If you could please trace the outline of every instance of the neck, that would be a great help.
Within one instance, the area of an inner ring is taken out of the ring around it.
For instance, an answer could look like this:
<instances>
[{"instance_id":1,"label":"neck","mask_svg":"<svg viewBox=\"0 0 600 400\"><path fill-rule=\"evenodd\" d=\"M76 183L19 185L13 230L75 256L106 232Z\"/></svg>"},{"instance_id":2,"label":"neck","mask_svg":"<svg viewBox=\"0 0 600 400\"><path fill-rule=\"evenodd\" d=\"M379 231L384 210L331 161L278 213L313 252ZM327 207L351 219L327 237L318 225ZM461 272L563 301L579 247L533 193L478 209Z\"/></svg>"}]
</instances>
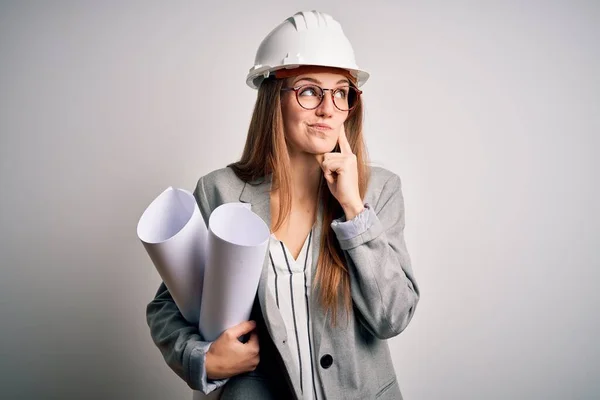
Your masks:
<instances>
[{"instance_id":1,"label":"neck","mask_svg":"<svg viewBox=\"0 0 600 400\"><path fill-rule=\"evenodd\" d=\"M313 154L305 153L290 154L290 162L292 181L292 198L293 202L297 202L306 203L304 202L317 203L318 187L322 174L322 170Z\"/></svg>"},{"instance_id":2,"label":"neck","mask_svg":"<svg viewBox=\"0 0 600 400\"><path fill-rule=\"evenodd\" d=\"M290 214L286 218L287 223L284 221L284 227L278 229L288 229L291 216L296 215L297 218L300 214L304 218L314 219L317 207L318 187L322 174L321 168L314 155L306 153L294 154L290 154L291 192L292 201ZM279 191L277 190L270 193L272 223L278 219L280 202Z\"/></svg>"}]
</instances>

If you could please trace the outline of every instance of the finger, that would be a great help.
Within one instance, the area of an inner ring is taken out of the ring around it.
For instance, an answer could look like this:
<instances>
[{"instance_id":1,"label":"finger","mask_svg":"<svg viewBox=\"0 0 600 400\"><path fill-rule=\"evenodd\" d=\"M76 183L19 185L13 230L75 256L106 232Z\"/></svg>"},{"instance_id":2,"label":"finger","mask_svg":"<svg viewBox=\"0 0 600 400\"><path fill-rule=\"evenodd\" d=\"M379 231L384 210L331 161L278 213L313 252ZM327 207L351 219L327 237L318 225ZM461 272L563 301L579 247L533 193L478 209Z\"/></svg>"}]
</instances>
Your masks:
<instances>
[{"instance_id":1,"label":"finger","mask_svg":"<svg viewBox=\"0 0 600 400\"><path fill-rule=\"evenodd\" d=\"M334 184L335 180L332 174L330 173L326 173L325 172L324 177L329 184Z\"/></svg>"},{"instance_id":2,"label":"finger","mask_svg":"<svg viewBox=\"0 0 600 400\"><path fill-rule=\"evenodd\" d=\"M323 168L327 171L339 173L341 171L342 171L345 165L345 160L343 159L334 159L330 160L325 160L322 165L323 165Z\"/></svg>"},{"instance_id":3,"label":"finger","mask_svg":"<svg viewBox=\"0 0 600 400\"><path fill-rule=\"evenodd\" d=\"M344 159L348 157L346 154L345 154L333 152L331 153L325 153L323 156L323 161L321 162L334 159Z\"/></svg>"},{"instance_id":4,"label":"finger","mask_svg":"<svg viewBox=\"0 0 600 400\"><path fill-rule=\"evenodd\" d=\"M332 172L327 166L327 162L326 161L321 164L321 168L324 174L324 176L329 182L328 176L331 176Z\"/></svg>"},{"instance_id":5,"label":"finger","mask_svg":"<svg viewBox=\"0 0 600 400\"><path fill-rule=\"evenodd\" d=\"M344 127L342 124L342 126L338 140L339 145L341 154L351 154L352 150L346 136Z\"/></svg>"},{"instance_id":6,"label":"finger","mask_svg":"<svg viewBox=\"0 0 600 400\"><path fill-rule=\"evenodd\" d=\"M246 344L247 347L250 351L258 353L259 349L259 341L258 336L256 332L252 332L248 341Z\"/></svg>"},{"instance_id":7,"label":"finger","mask_svg":"<svg viewBox=\"0 0 600 400\"><path fill-rule=\"evenodd\" d=\"M227 330L229 334L233 337L237 338L255 329L256 325L255 321L245 321L233 327L232 327Z\"/></svg>"},{"instance_id":8,"label":"finger","mask_svg":"<svg viewBox=\"0 0 600 400\"><path fill-rule=\"evenodd\" d=\"M324 159L324 154L315 154L315 158L319 164L320 165L321 165Z\"/></svg>"},{"instance_id":9,"label":"finger","mask_svg":"<svg viewBox=\"0 0 600 400\"><path fill-rule=\"evenodd\" d=\"M335 180L334 174L333 176L334 170L329 166L330 162L326 161L324 161L322 165L322 169L324 173L324 177L329 184L334 184Z\"/></svg>"}]
</instances>

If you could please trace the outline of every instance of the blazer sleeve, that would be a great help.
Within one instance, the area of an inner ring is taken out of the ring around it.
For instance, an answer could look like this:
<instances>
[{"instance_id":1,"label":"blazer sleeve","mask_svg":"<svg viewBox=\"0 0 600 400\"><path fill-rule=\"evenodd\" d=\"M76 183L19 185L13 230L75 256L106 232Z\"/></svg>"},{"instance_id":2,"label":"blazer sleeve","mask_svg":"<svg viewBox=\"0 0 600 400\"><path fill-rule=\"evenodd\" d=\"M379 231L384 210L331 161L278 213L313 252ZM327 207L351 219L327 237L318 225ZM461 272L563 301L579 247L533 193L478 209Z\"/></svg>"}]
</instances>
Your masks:
<instances>
[{"instance_id":1,"label":"blazer sleeve","mask_svg":"<svg viewBox=\"0 0 600 400\"><path fill-rule=\"evenodd\" d=\"M411 262L404 239L405 216L400 177L394 175L387 180L374 206L367 204L363 212L349 222L343 217L333 221L331 226L345 255L348 265L353 305L358 309L363 324L372 334L381 339L387 339L401 333L408 325L415 311L419 298L419 290L412 269Z\"/></svg>"},{"instance_id":2,"label":"blazer sleeve","mask_svg":"<svg viewBox=\"0 0 600 400\"><path fill-rule=\"evenodd\" d=\"M208 380L205 365L206 355L212 343L202 340L198 327L188 323L180 312L171 295L163 282L160 286L153 300L147 305L146 316L152 339L155 344L159 349L169 367L188 384L191 389L200 391L207 394L225 384L229 379ZM200 179L194 195L204 218L206 222L210 213L206 196L202 197L204 192L200 190L202 183L202 179Z\"/></svg>"}]
</instances>

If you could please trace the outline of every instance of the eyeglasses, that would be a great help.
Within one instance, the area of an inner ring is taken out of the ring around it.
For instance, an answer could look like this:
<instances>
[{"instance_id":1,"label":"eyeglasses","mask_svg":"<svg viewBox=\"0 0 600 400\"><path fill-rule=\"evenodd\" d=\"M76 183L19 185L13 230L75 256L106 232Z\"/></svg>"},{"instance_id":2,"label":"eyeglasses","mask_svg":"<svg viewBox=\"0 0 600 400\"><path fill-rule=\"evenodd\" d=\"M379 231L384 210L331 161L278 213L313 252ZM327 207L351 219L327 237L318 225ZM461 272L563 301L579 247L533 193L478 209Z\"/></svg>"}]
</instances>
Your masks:
<instances>
[{"instance_id":1,"label":"eyeglasses","mask_svg":"<svg viewBox=\"0 0 600 400\"><path fill-rule=\"evenodd\" d=\"M333 102L336 108L341 111L351 111L358 103L358 99L363 92L353 86L349 86L332 89L326 89L314 84L307 84L300 86L280 89L283 91L294 91L296 95L296 99L301 107L308 110L312 110L318 108L323 102L325 91L331 91Z\"/></svg>"}]
</instances>

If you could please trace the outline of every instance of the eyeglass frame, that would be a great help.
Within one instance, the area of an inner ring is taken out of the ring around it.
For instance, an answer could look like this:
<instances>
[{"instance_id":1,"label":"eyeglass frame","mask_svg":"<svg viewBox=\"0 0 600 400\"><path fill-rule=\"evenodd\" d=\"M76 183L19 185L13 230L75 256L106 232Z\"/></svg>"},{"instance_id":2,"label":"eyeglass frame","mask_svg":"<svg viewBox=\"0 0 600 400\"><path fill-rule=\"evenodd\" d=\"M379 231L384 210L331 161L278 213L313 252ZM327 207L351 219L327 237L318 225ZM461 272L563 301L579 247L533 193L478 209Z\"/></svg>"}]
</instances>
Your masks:
<instances>
[{"instance_id":1,"label":"eyeglass frame","mask_svg":"<svg viewBox=\"0 0 600 400\"><path fill-rule=\"evenodd\" d=\"M342 112L347 112L351 111L358 105L358 101L360 97L363 92L359 89L354 86L350 85L347 87L355 89L357 95L355 104L347 110L343 110L336 105L334 98L334 91L341 90L341 88L323 88L316 84L313 83L309 84L305 84L293 87L281 88L281 91L294 91L297 102L303 109L308 110L314 110L321 106L325 97L325 92L330 90L332 97L332 102L337 109ZM300 89L307 86L311 86L318 87L323 93L319 103L315 107L311 108L304 107L299 100L298 93Z\"/></svg>"}]
</instances>

